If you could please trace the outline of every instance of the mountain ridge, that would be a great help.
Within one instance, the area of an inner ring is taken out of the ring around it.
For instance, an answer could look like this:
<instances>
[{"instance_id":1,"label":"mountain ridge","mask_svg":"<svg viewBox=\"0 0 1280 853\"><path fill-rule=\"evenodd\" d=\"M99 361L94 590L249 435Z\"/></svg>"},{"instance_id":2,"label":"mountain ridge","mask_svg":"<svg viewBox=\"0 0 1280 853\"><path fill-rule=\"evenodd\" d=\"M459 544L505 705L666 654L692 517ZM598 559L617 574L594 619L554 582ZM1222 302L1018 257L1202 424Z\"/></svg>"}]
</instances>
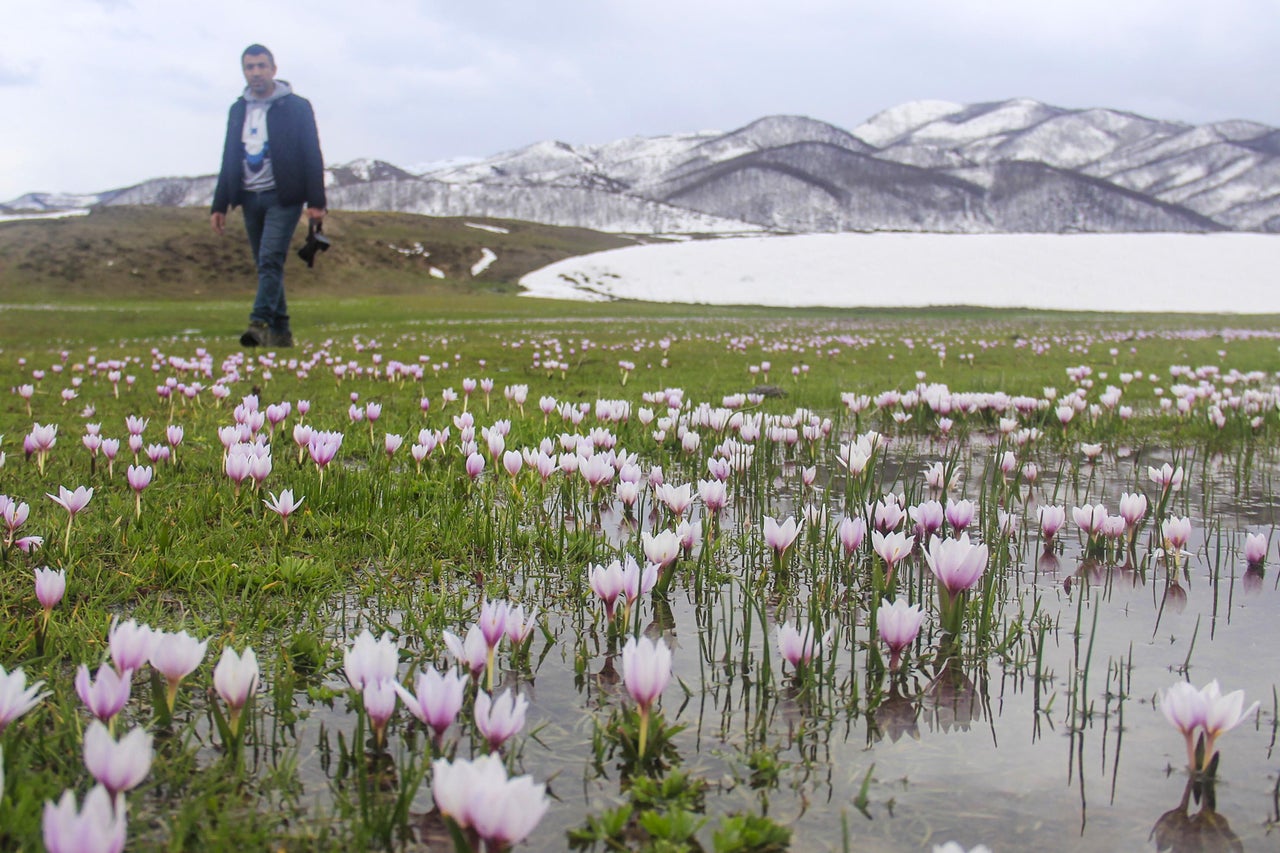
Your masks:
<instances>
[{"instance_id":1,"label":"mountain ridge","mask_svg":"<svg viewBox=\"0 0 1280 853\"><path fill-rule=\"evenodd\" d=\"M586 146L550 139L474 161L444 163L420 174L380 160L363 159L325 169L331 208L516 219L614 232L703 234L880 231L987 233L1280 231L1280 129L1243 119L1195 125L1102 107L1072 109L1016 98L971 104L919 100L888 108L850 130L807 116L768 115L733 130L632 137ZM127 205L196 207L210 203L214 178L207 176L158 178L96 194L29 193L0 206L1 215Z\"/></svg>"}]
</instances>

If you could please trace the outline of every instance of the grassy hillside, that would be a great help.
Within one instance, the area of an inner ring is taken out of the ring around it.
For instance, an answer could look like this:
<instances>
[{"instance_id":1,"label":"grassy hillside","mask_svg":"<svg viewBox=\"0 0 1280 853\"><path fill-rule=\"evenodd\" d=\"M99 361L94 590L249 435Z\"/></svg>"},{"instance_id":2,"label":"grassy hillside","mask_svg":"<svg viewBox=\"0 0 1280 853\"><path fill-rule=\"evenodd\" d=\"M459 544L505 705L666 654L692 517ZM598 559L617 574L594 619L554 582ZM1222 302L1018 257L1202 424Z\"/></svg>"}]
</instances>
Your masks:
<instances>
[{"instance_id":1,"label":"grassy hillside","mask_svg":"<svg viewBox=\"0 0 1280 853\"><path fill-rule=\"evenodd\" d=\"M218 299L251 294L257 286L239 212L230 214L226 235L220 238L211 231L206 210L186 208L116 207L97 210L85 217L0 223L0 299L12 302L147 298ZM436 218L411 214L337 211L327 217L324 228L334 245L310 270L296 258L290 260L287 280L290 296L418 294L436 291L511 291L522 274L565 257L632 244L633 239L586 230L502 220ZM470 268L481 259L481 248L490 248L498 259L478 277L472 278ZM468 222L505 228L506 234L469 227ZM302 245L307 230L300 226L295 236L295 249ZM444 281L429 276L431 266L445 273ZM417 244L428 254L416 253Z\"/></svg>"}]
</instances>

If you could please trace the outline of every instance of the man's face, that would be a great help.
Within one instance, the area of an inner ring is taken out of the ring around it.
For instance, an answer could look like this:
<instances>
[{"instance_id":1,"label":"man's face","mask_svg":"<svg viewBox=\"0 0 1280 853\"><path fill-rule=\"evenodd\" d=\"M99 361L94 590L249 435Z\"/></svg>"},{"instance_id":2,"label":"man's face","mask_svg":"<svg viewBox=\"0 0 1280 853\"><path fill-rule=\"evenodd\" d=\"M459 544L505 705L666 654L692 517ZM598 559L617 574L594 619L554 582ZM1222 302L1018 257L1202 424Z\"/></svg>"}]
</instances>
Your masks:
<instances>
[{"instance_id":1,"label":"man's face","mask_svg":"<svg viewBox=\"0 0 1280 853\"><path fill-rule=\"evenodd\" d=\"M258 97L264 97L270 94L274 89L275 65L267 54L248 54L243 57L242 68L247 84L253 94Z\"/></svg>"}]
</instances>

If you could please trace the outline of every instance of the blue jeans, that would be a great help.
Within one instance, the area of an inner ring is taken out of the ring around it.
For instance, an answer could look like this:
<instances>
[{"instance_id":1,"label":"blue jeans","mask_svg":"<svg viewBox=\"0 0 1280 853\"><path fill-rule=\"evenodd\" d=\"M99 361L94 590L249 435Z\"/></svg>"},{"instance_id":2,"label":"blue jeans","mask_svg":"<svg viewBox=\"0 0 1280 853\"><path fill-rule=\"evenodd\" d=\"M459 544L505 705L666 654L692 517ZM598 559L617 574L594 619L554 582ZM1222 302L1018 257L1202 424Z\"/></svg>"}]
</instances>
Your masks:
<instances>
[{"instance_id":1,"label":"blue jeans","mask_svg":"<svg viewBox=\"0 0 1280 853\"><path fill-rule=\"evenodd\" d=\"M243 196L243 210L246 230L258 272L258 289L249 321L263 323L278 333L288 332L290 328L283 279L283 270L294 232L301 216L303 204L283 206L279 204L274 189L262 192L246 192Z\"/></svg>"}]
</instances>

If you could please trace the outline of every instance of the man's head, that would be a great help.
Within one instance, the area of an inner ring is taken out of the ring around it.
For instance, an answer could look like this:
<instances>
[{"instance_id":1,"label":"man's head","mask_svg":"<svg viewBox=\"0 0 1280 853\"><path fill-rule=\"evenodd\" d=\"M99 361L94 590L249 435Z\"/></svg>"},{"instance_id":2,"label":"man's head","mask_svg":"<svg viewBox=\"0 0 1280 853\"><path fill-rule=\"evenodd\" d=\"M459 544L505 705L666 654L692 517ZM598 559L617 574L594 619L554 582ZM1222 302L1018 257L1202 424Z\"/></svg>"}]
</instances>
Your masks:
<instances>
[{"instance_id":1,"label":"man's head","mask_svg":"<svg viewBox=\"0 0 1280 853\"><path fill-rule=\"evenodd\" d=\"M242 52L242 69L247 85L254 96L262 98L270 95L274 89L274 81L276 69L272 53L265 47L259 44L252 44Z\"/></svg>"}]
</instances>

